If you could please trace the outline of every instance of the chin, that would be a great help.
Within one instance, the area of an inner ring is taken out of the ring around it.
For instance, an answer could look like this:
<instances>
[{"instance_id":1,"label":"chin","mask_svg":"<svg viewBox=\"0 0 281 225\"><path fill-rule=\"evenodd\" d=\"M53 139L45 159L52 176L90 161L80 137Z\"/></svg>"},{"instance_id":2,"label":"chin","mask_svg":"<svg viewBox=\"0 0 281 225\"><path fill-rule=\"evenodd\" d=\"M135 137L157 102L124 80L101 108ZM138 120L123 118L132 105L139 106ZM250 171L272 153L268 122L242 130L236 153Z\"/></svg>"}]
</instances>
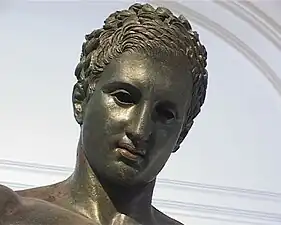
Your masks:
<instances>
[{"instance_id":1,"label":"chin","mask_svg":"<svg viewBox=\"0 0 281 225\"><path fill-rule=\"evenodd\" d=\"M107 167L104 173L100 174L103 178L114 184L126 187L127 186L134 186L145 185L150 182L148 181L147 183L143 176L142 171L141 171L135 167L128 165L121 161L119 161L114 163Z\"/></svg>"}]
</instances>

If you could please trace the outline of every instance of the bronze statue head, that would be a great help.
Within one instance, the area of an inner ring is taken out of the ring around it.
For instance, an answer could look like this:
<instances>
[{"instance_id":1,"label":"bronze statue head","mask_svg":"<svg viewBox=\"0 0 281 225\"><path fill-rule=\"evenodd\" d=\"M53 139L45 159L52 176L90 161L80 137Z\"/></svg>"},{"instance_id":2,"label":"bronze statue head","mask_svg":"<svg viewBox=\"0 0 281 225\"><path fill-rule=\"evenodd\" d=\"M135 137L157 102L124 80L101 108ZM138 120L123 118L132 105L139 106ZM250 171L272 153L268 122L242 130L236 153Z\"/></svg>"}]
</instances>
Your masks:
<instances>
[{"instance_id":1,"label":"bronze statue head","mask_svg":"<svg viewBox=\"0 0 281 225\"><path fill-rule=\"evenodd\" d=\"M167 9L162 7L154 8L148 4L134 4L127 10L118 11L110 15L105 21L103 28L95 30L86 36L86 40L83 44L81 57L74 74L78 80L74 87L73 94L73 104L75 119L81 126L81 142L87 159L94 172L101 176L109 178L121 184L125 183L129 184L146 183L154 179L163 167L171 154L177 150L189 131L205 100L207 84L207 72L206 67L207 53L205 48L200 42L197 32L193 31L188 21L182 16L176 17Z\"/></svg>"}]
</instances>

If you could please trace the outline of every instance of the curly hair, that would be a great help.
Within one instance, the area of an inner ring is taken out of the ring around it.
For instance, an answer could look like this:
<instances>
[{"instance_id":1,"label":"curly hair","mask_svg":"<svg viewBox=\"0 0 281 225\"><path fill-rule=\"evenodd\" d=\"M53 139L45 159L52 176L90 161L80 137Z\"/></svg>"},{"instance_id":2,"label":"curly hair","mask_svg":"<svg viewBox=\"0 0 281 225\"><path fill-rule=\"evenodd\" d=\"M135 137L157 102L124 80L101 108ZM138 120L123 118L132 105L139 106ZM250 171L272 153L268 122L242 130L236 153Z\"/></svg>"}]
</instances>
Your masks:
<instances>
[{"instance_id":1,"label":"curly hair","mask_svg":"<svg viewBox=\"0 0 281 225\"><path fill-rule=\"evenodd\" d=\"M192 30L190 23L182 15L178 17L174 16L170 10L162 7L155 8L148 4L134 4L127 10L118 11L112 14L105 20L103 28L95 30L89 34L85 36L86 41L82 44L82 51L80 61L75 70L75 75L78 81L76 85L87 92L84 96L79 97L84 98L90 94L89 84L94 83L101 75L106 65L108 65L112 59L127 51L153 53L161 53L166 52L186 56L189 65L193 80L193 85L191 106L189 109L174 151L178 149L194 122L194 118L198 115L205 99L207 86L208 74L206 69L207 63L207 52L204 46L200 43L198 33Z\"/></svg>"}]
</instances>

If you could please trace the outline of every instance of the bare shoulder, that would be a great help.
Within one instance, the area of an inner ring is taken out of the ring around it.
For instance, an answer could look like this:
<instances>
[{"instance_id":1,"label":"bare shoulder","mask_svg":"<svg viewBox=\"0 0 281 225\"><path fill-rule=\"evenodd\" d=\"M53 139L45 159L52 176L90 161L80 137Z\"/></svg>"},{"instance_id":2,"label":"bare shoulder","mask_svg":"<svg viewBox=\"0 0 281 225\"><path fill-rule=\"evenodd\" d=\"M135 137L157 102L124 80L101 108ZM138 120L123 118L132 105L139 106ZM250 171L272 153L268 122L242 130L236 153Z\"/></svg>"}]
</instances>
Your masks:
<instances>
[{"instance_id":1,"label":"bare shoulder","mask_svg":"<svg viewBox=\"0 0 281 225\"><path fill-rule=\"evenodd\" d=\"M19 196L11 189L5 186L1 185L0 186L0 217L1 217L5 215L11 215L15 213L21 206L21 200Z\"/></svg>"},{"instance_id":2,"label":"bare shoulder","mask_svg":"<svg viewBox=\"0 0 281 225\"><path fill-rule=\"evenodd\" d=\"M153 206L154 211L154 215L155 219L157 222L157 224L174 225L184 225L184 224L166 215L165 214L154 207Z\"/></svg>"},{"instance_id":3,"label":"bare shoulder","mask_svg":"<svg viewBox=\"0 0 281 225\"><path fill-rule=\"evenodd\" d=\"M21 197L15 192L9 188L2 185L0 185L0 225L14 225L18 224L25 225L78 225L95 225L96 223L79 214L73 212L68 210L46 201L38 199L26 197Z\"/></svg>"},{"instance_id":4,"label":"bare shoulder","mask_svg":"<svg viewBox=\"0 0 281 225\"><path fill-rule=\"evenodd\" d=\"M16 191L17 194L22 197L40 199L48 202L52 202L54 203L59 199L63 197L66 193L64 182L59 182L61 183L51 184L53 185L44 186L28 189L27 189Z\"/></svg>"}]
</instances>

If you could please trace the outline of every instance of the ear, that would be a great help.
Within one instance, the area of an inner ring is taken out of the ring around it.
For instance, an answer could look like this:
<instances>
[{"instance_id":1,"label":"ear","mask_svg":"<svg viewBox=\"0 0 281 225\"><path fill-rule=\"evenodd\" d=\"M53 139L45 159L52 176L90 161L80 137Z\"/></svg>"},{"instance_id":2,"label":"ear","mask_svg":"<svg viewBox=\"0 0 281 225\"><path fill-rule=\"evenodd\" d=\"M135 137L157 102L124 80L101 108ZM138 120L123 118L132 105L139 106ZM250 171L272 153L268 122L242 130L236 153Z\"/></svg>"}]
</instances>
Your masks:
<instances>
[{"instance_id":1,"label":"ear","mask_svg":"<svg viewBox=\"0 0 281 225\"><path fill-rule=\"evenodd\" d=\"M73 88L72 97L73 110L75 119L76 120L78 124L82 125L83 121L83 119L86 103L85 105L87 98L87 91L83 84L83 83L78 81L74 86Z\"/></svg>"}]
</instances>

